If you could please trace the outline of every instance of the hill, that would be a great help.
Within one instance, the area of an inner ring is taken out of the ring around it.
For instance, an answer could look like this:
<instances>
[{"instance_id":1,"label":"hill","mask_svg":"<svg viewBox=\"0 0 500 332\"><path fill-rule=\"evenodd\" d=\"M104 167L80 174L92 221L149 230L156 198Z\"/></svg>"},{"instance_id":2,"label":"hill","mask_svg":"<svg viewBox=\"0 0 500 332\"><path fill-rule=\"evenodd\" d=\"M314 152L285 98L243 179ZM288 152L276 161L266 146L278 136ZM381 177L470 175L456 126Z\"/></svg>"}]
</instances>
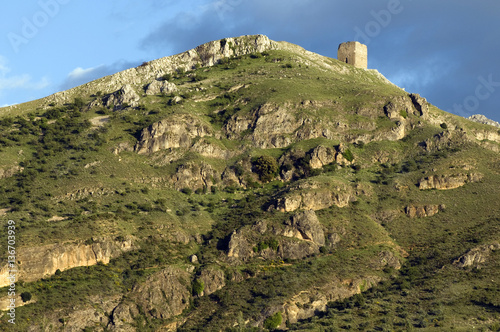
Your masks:
<instances>
[{"instance_id":1,"label":"hill","mask_svg":"<svg viewBox=\"0 0 500 332\"><path fill-rule=\"evenodd\" d=\"M16 326L9 325L7 311L1 316L1 330L36 331L154 331L287 330L332 331L342 330L381 331L500 329L499 231L500 223L500 132L494 127L473 122L437 109L422 97L399 89L375 70L360 69L285 42L275 42L262 35L231 38L210 42L187 52L154 61L33 102L0 109L0 212L2 219L15 221L16 258ZM8 310L9 265L0 268L0 305ZM9 242L7 225L0 236L1 243ZM5 250L1 262L10 260Z\"/></svg>"}]
</instances>

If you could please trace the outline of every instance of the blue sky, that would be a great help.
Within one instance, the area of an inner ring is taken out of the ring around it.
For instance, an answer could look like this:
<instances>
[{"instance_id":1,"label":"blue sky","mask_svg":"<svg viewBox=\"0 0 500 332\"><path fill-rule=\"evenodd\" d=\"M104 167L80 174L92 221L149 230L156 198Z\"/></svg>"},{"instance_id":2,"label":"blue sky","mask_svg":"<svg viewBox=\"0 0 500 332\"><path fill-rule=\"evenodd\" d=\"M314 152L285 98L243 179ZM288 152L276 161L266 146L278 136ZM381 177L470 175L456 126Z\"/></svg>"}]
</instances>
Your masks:
<instances>
[{"instance_id":1,"label":"blue sky","mask_svg":"<svg viewBox=\"0 0 500 332\"><path fill-rule=\"evenodd\" d=\"M377 69L393 82L411 92L419 93L441 109L466 117L479 112L500 122L500 2L496 0L471 1L467 0L255 0L144 0L140 1L124 0L34 0L30 1L9 1L2 5L0 16L0 106L18 103L36 99L139 64L146 61L178 53L208 41L227 37L261 33L275 40L285 40L326 56L335 57L338 44L345 41L357 40L369 46L369 67Z\"/></svg>"}]
</instances>

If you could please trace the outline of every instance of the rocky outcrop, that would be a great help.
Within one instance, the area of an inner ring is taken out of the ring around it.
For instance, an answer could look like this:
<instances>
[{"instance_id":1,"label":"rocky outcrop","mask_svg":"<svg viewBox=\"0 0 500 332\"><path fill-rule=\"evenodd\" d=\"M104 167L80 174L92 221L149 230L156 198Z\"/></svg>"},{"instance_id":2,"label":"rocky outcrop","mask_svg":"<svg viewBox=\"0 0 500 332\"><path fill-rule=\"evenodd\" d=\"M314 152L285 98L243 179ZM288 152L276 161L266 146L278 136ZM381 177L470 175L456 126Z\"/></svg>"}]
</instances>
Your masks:
<instances>
[{"instance_id":1,"label":"rocky outcrop","mask_svg":"<svg viewBox=\"0 0 500 332\"><path fill-rule=\"evenodd\" d=\"M203 162L190 162L185 164L178 166L176 172L172 177L170 181L173 184L175 189L179 190L185 188L189 188L193 190L205 188L210 188L213 184L214 178L221 177L210 165Z\"/></svg>"},{"instance_id":2,"label":"rocky outcrop","mask_svg":"<svg viewBox=\"0 0 500 332\"><path fill-rule=\"evenodd\" d=\"M336 157L337 153L334 148L326 147L319 145L311 151L309 164L312 169L318 169L335 161L336 161Z\"/></svg>"},{"instance_id":3,"label":"rocky outcrop","mask_svg":"<svg viewBox=\"0 0 500 332\"><path fill-rule=\"evenodd\" d=\"M483 175L479 173L472 173L468 174L460 173L459 174L443 175L433 175L423 178L419 181L418 185L420 190L433 189L437 189L441 190L454 189L462 186L468 183L477 182L482 179Z\"/></svg>"},{"instance_id":4,"label":"rocky outcrop","mask_svg":"<svg viewBox=\"0 0 500 332\"><path fill-rule=\"evenodd\" d=\"M493 126L500 128L500 123L490 119L485 116L481 114L476 114L467 118L467 119L478 123L485 124Z\"/></svg>"},{"instance_id":5,"label":"rocky outcrop","mask_svg":"<svg viewBox=\"0 0 500 332\"><path fill-rule=\"evenodd\" d=\"M139 140L134 148L137 153L142 154L153 153L160 150L174 148L188 148L192 146L194 137L203 137L211 134L212 131L209 125L203 122L197 117L186 114L181 115L177 115L155 123L142 131Z\"/></svg>"},{"instance_id":6,"label":"rocky outcrop","mask_svg":"<svg viewBox=\"0 0 500 332\"><path fill-rule=\"evenodd\" d=\"M74 303L70 308L58 309L47 308L39 315L43 316L43 324L33 324L25 331L30 332L44 332L51 329L72 332L76 332L83 331L87 328L93 329L97 331L102 331L104 327L108 325L109 321L109 315L119 303L121 296L112 296L108 297L96 296L92 296L83 303ZM135 328L131 330L135 332Z\"/></svg>"},{"instance_id":7,"label":"rocky outcrop","mask_svg":"<svg viewBox=\"0 0 500 332\"><path fill-rule=\"evenodd\" d=\"M301 320L309 318L320 312L326 311L328 302L336 301L344 299L360 293L376 285L381 279L375 276L357 278L353 280L340 280L333 278L332 281L320 287L316 287L307 291L303 291L291 298L282 305L283 322L295 323Z\"/></svg>"},{"instance_id":8,"label":"rocky outcrop","mask_svg":"<svg viewBox=\"0 0 500 332\"><path fill-rule=\"evenodd\" d=\"M123 301L113 311L111 315L111 321L108 326L109 330L122 331L136 331L132 326L135 322L134 318L141 313L148 319L161 319L165 320L181 314L190 304L190 275L185 271L176 267L168 267L155 273L147 278L145 282L136 285Z\"/></svg>"},{"instance_id":9,"label":"rocky outcrop","mask_svg":"<svg viewBox=\"0 0 500 332\"><path fill-rule=\"evenodd\" d=\"M426 99L422 97L418 94L413 94L413 93L409 95L409 96L411 100L416 111L414 114L421 117L425 119L428 118L429 112L429 105Z\"/></svg>"},{"instance_id":10,"label":"rocky outcrop","mask_svg":"<svg viewBox=\"0 0 500 332\"><path fill-rule=\"evenodd\" d=\"M427 139L420 144L426 151L430 152L438 150L448 149L455 148L462 146L466 143L470 141L467 137L466 132L458 130L452 131L444 131L436 135L431 138Z\"/></svg>"},{"instance_id":11,"label":"rocky outcrop","mask_svg":"<svg viewBox=\"0 0 500 332\"><path fill-rule=\"evenodd\" d=\"M202 270L199 277L197 279L203 283L204 287L203 293L200 295L209 295L224 287L226 284L225 280L226 280L224 271L221 270L215 267L209 267Z\"/></svg>"},{"instance_id":12,"label":"rocky outcrop","mask_svg":"<svg viewBox=\"0 0 500 332\"><path fill-rule=\"evenodd\" d=\"M158 95L162 94L166 95L175 92L179 91L178 90L177 86L173 83L169 82L165 80L155 80L146 86L145 91L146 95Z\"/></svg>"},{"instance_id":13,"label":"rocky outcrop","mask_svg":"<svg viewBox=\"0 0 500 332\"><path fill-rule=\"evenodd\" d=\"M408 115L415 113L417 113L411 98L407 96L398 96L389 102L384 108L384 112L388 118L392 120L396 120L403 121L406 117Z\"/></svg>"},{"instance_id":14,"label":"rocky outcrop","mask_svg":"<svg viewBox=\"0 0 500 332\"><path fill-rule=\"evenodd\" d=\"M128 107L134 107L138 106L138 104L140 97L131 85L127 84L115 92L106 96L102 100L104 106L108 107L112 107L116 110Z\"/></svg>"},{"instance_id":15,"label":"rocky outcrop","mask_svg":"<svg viewBox=\"0 0 500 332\"><path fill-rule=\"evenodd\" d=\"M283 234L284 236L293 237L303 240L308 240L313 242L321 246L325 245L325 237L324 233L323 228L318 219L315 212L311 210L296 213L291 219L289 219L285 224L288 226L285 230Z\"/></svg>"},{"instance_id":16,"label":"rocky outcrop","mask_svg":"<svg viewBox=\"0 0 500 332\"><path fill-rule=\"evenodd\" d=\"M461 268L473 267L478 268L484 263L485 263L493 251L500 250L500 244L497 242L494 243L480 246L472 249L456 260L455 260L453 264Z\"/></svg>"},{"instance_id":17,"label":"rocky outcrop","mask_svg":"<svg viewBox=\"0 0 500 332\"><path fill-rule=\"evenodd\" d=\"M102 239L95 239L92 244L76 243L52 244L43 246L19 248L17 253L18 267L17 278L26 282L30 282L53 275L58 270L63 271L71 268L83 266L90 266L101 262L105 264L109 263L110 259L118 256L124 252L132 250L134 247L131 239L127 239L123 241L115 241L108 239L100 238ZM5 287L8 283L6 278L0 278L0 287ZM0 270L0 276L5 276L8 271L7 266Z\"/></svg>"},{"instance_id":18,"label":"rocky outcrop","mask_svg":"<svg viewBox=\"0 0 500 332\"><path fill-rule=\"evenodd\" d=\"M304 121L289 109L296 106L288 105L279 105L267 103L248 114L236 114L227 121L223 128L228 138L232 139L241 137L239 136L250 129L251 131L247 138L251 140L256 147L263 148L279 148L287 146L296 140L289 136L303 125Z\"/></svg>"},{"instance_id":19,"label":"rocky outcrop","mask_svg":"<svg viewBox=\"0 0 500 332\"><path fill-rule=\"evenodd\" d=\"M228 247L228 257L233 258L239 259L244 261L254 256L253 247L248 241L246 236L242 230L237 231L235 230L231 235L229 240Z\"/></svg>"},{"instance_id":20,"label":"rocky outcrop","mask_svg":"<svg viewBox=\"0 0 500 332\"><path fill-rule=\"evenodd\" d=\"M228 159L235 155L234 151L227 150L218 144L204 138L200 139L194 143L190 150L196 152L205 157L211 158L222 159Z\"/></svg>"},{"instance_id":21,"label":"rocky outcrop","mask_svg":"<svg viewBox=\"0 0 500 332\"><path fill-rule=\"evenodd\" d=\"M13 166L4 169L0 168L0 179L11 177L17 173L21 172L25 169L23 167L17 166Z\"/></svg>"},{"instance_id":22,"label":"rocky outcrop","mask_svg":"<svg viewBox=\"0 0 500 332\"><path fill-rule=\"evenodd\" d=\"M344 207L356 199L352 188L342 182L329 179L326 182L319 179L301 182L291 187L288 191L281 194L270 208L275 208L283 212L288 212L300 209L307 210L320 210L334 205L340 207Z\"/></svg>"},{"instance_id":23,"label":"rocky outcrop","mask_svg":"<svg viewBox=\"0 0 500 332\"><path fill-rule=\"evenodd\" d=\"M414 205L410 205L405 207L404 210L407 216L411 218L419 218L428 217L432 216L436 214L440 211L444 211L445 209L445 205L436 205L430 204L432 205L420 205L416 206Z\"/></svg>"},{"instance_id":24,"label":"rocky outcrop","mask_svg":"<svg viewBox=\"0 0 500 332\"><path fill-rule=\"evenodd\" d=\"M261 35L251 35L212 41L182 53L147 62L135 68L128 69L120 72L74 88L69 90L57 93L46 98L47 105L51 103L61 104L72 101L75 95L92 95L99 91L114 91L127 84L134 85L138 87L161 78L166 74L170 74L180 70L190 70L198 66L212 66L220 62L222 59L275 49L282 47L279 43L270 40L267 36Z\"/></svg>"}]
</instances>

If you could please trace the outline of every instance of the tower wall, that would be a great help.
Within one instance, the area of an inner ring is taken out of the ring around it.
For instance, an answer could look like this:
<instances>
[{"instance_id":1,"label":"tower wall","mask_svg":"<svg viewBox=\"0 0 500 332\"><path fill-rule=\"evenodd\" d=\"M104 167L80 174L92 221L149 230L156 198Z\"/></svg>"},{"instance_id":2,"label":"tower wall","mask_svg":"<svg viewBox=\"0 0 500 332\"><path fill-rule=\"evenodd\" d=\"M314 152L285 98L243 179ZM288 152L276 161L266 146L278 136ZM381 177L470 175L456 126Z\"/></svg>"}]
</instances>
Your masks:
<instances>
[{"instance_id":1,"label":"tower wall","mask_svg":"<svg viewBox=\"0 0 500 332\"><path fill-rule=\"evenodd\" d=\"M339 45L338 52L338 60L354 66L360 68L367 69L367 46L358 42L347 42Z\"/></svg>"}]
</instances>

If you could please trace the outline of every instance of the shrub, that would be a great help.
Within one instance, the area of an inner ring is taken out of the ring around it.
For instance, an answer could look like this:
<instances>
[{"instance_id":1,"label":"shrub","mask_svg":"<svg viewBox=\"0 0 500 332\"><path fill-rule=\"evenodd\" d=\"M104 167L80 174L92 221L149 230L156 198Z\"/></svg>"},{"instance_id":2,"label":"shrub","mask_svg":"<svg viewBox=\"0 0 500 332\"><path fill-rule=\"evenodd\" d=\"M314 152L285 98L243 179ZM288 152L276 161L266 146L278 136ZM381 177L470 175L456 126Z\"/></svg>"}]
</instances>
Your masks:
<instances>
[{"instance_id":1,"label":"shrub","mask_svg":"<svg viewBox=\"0 0 500 332\"><path fill-rule=\"evenodd\" d=\"M180 191L183 193L187 195L191 195L192 194L192 190L191 189L186 187L187 188L182 188Z\"/></svg>"},{"instance_id":2,"label":"shrub","mask_svg":"<svg viewBox=\"0 0 500 332\"><path fill-rule=\"evenodd\" d=\"M264 155L259 157L253 162L255 171L258 174L261 181L268 182L272 180L276 175L278 173L279 167L275 159L270 156Z\"/></svg>"},{"instance_id":3,"label":"shrub","mask_svg":"<svg viewBox=\"0 0 500 332\"><path fill-rule=\"evenodd\" d=\"M445 123L441 123L440 126L442 129L447 129L447 124Z\"/></svg>"},{"instance_id":4,"label":"shrub","mask_svg":"<svg viewBox=\"0 0 500 332\"><path fill-rule=\"evenodd\" d=\"M199 296L203 293L204 289L204 282L198 279L194 281L193 286L193 294Z\"/></svg>"},{"instance_id":5,"label":"shrub","mask_svg":"<svg viewBox=\"0 0 500 332\"><path fill-rule=\"evenodd\" d=\"M342 154L345 159L350 162L352 162L354 160L354 156L350 150L348 149L346 149Z\"/></svg>"},{"instance_id":6,"label":"shrub","mask_svg":"<svg viewBox=\"0 0 500 332\"><path fill-rule=\"evenodd\" d=\"M267 318L264 322L264 328L271 330L273 330L277 328L281 325L282 321L282 317L281 312L278 312L273 315Z\"/></svg>"},{"instance_id":7,"label":"shrub","mask_svg":"<svg viewBox=\"0 0 500 332\"><path fill-rule=\"evenodd\" d=\"M24 292L22 293L21 294L21 298L23 302L27 302L31 300L32 296L33 295L29 292Z\"/></svg>"},{"instance_id":8,"label":"shrub","mask_svg":"<svg viewBox=\"0 0 500 332\"><path fill-rule=\"evenodd\" d=\"M408 116L408 114L406 110L400 110L400 114L405 120Z\"/></svg>"}]
</instances>

